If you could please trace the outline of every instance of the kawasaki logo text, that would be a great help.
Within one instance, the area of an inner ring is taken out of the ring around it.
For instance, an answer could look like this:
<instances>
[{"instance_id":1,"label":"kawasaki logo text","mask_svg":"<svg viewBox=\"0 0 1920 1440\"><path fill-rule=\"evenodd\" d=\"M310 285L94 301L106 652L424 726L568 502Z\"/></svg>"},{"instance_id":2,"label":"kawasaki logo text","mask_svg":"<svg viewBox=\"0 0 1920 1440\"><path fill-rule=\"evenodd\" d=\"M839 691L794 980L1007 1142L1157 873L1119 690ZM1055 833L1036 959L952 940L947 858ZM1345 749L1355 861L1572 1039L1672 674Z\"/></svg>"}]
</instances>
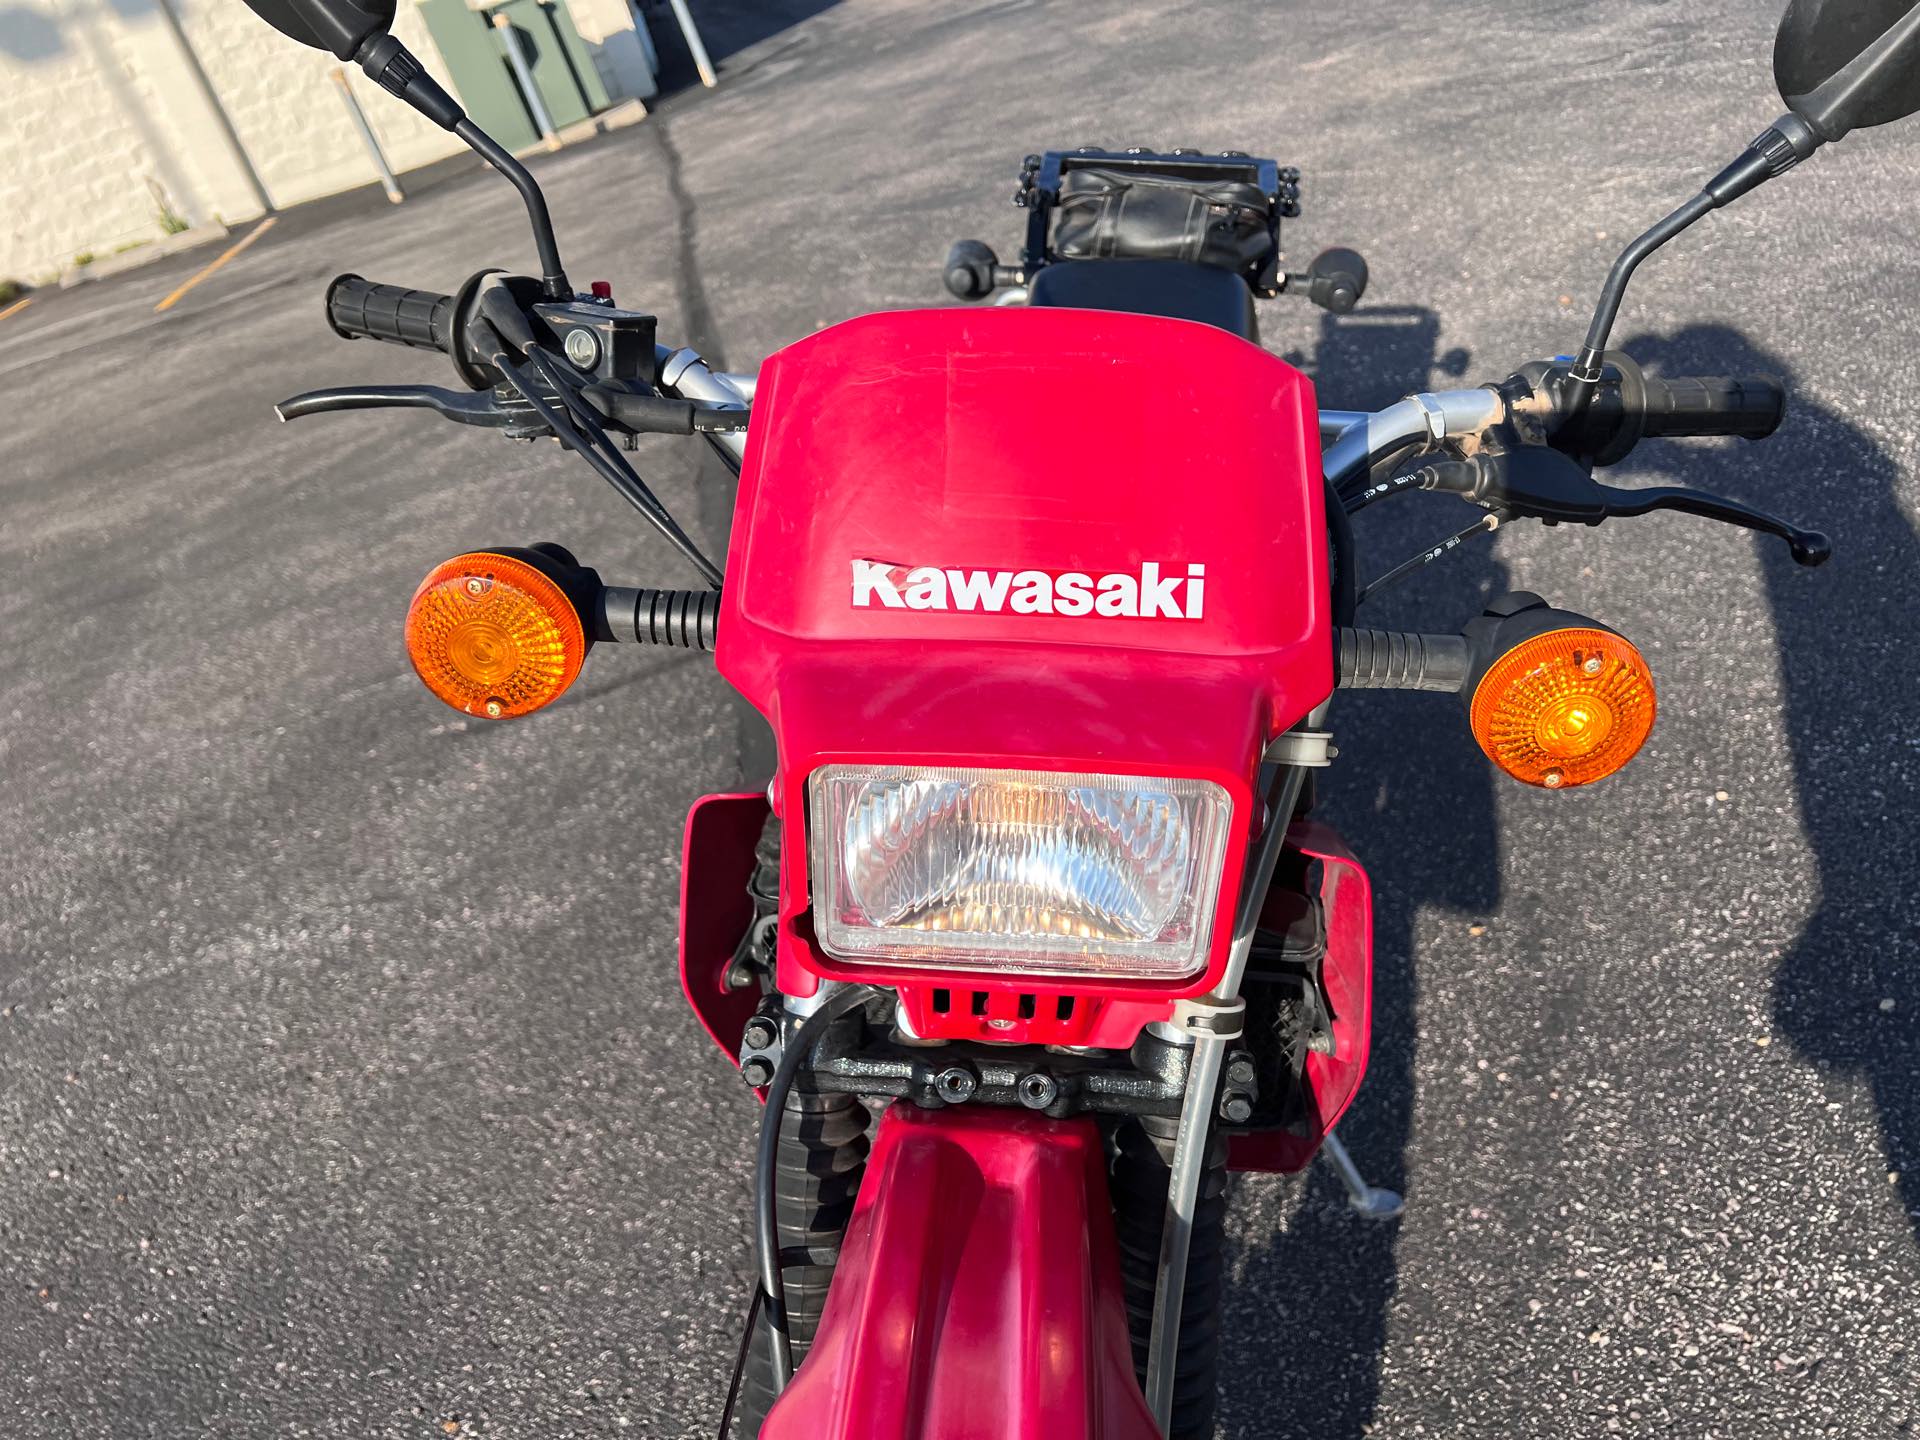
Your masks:
<instances>
[{"instance_id":1,"label":"kawasaki logo text","mask_svg":"<svg viewBox=\"0 0 1920 1440\"><path fill-rule=\"evenodd\" d=\"M1185 574L1164 575L1159 562L1144 562L1136 572L1056 572L1034 569L1011 571L892 565L878 560L852 560L852 602L855 607L917 610L1199 620L1204 616L1205 566L1197 563L1184 566Z\"/></svg>"}]
</instances>

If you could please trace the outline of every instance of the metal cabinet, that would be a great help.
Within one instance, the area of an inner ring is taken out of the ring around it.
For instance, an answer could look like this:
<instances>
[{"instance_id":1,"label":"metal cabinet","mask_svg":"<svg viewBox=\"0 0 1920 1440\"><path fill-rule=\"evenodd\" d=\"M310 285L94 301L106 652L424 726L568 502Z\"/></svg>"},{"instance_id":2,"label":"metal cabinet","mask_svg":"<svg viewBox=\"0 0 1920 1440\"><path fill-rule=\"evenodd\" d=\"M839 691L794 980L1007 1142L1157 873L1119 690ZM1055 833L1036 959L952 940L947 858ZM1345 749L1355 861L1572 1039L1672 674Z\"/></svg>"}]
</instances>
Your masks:
<instances>
[{"instance_id":1,"label":"metal cabinet","mask_svg":"<svg viewBox=\"0 0 1920 1440\"><path fill-rule=\"evenodd\" d=\"M519 86L494 15L501 15L511 24L542 105L557 131L608 108L610 100L590 50L581 38L564 4L551 0L482 0L420 0L420 10L467 114L511 151L537 144L541 138L538 124Z\"/></svg>"}]
</instances>

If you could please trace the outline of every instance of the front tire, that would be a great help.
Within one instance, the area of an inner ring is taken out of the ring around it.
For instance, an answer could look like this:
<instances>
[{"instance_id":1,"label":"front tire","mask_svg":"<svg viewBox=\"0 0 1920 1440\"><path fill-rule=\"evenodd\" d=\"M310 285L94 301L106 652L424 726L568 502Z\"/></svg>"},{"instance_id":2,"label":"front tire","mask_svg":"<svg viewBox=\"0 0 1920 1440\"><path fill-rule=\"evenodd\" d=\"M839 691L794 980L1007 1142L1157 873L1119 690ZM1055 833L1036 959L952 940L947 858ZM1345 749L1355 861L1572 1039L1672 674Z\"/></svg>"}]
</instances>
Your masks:
<instances>
[{"instance_id":1,"label":"front tire","mask_svg":"<svg viewBox=\"0 0 1920 1440\"><path fill-rule=\"evenodd\" d=\"M808 1092L803 1079L788 1096L777 1155L775 1182L776 1211L792 1357L796 1371L809 1350L825 1306L828 1289L862 1178L868 1151L868 1111L854 1095ZM763 1313L756 1323L742 1378L736 1435L746 1440L758 1435L774 1400L767 1320Z\"/></svg>"},{"instance_id":2,"label":"front tire","mask_svg":"<svg viewBox=\"0 0 1920 1440\"><path fill-rule=\"evenodd\" d=\"M1179 1337L1178 1358L1168 1440L1211 1440L1217 1403L1221 1320L1226 1272L1225 1224L1228 1186L1225 1137L1216 1128L1211 1131L1196 1202ZM1109 1179L1136 1375L1144 1385L1170 1173L1169 1157L1179 1121L1174 1118L1142 1117L1125 1120L1117 1129Z\"/></svg>"}]
</instances>

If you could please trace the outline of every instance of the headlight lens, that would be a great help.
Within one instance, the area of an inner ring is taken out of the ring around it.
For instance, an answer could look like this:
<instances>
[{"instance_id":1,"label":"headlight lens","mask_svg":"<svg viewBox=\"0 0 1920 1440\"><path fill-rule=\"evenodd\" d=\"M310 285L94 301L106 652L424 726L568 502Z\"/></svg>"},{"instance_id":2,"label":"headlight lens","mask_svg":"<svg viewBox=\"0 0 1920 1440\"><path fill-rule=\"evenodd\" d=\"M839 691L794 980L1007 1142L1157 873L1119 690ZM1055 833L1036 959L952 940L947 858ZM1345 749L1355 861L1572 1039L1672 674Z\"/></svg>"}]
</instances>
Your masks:
<instances>
[{"instance_id":1,"label":"headlight lens","mask_svg":"<svg viewBox=\"0 0 1920 1440\"><path fill-rule=\"evenodd\" d=\"M1204 969L1220 887L1231 811L1227 792L1214 782L1114 775L940 767L829 765L810 777L812 873L816 932L827 952L845 959L1010 972L1176 979Z\"/></svg>"}]
</instances>

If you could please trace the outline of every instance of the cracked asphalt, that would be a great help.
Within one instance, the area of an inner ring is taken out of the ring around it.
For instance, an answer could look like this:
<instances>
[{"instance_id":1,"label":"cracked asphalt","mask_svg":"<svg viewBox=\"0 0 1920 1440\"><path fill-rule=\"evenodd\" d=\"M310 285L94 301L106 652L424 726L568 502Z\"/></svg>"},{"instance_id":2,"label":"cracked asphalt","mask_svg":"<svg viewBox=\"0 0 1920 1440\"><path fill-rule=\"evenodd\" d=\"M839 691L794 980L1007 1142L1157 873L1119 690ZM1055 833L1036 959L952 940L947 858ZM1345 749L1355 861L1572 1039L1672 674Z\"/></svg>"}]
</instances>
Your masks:
<instances>
[{"instance_id":1,"label":"cracked asphalt","mask_svg":"<svg viewBox=\"0 0 1920 1440\"><path fill-rule=\"evenodd\" d=\"M512 191L462 163L416 178L402 208L360 195L301 210L163 317L151 305L208 257L186 256L41 302L0 325L0 858L0 1432L10 1436L691 1436L713 1432L746 1292L751 1101L684 1009L673 970L680 816L694 796L751 779L764 745L706 665L668 654L602 653L562 704L514 726L469 725L425 695L398 644L406 598L431 564L469 545L558 538L619 579L682 584L672 557L583 466L408 413L273 423L272 402L319 384L440 378L435 357L330 337L319 296L335 272L443 289L481 265L531 261ZM1800 572L1777 544L1680 516L1568 532L1514 525L1386 597L1374 623L1455 626L1498 589L1529 587L1623 628L1656 667L1662 715L1643 757L1607 785L1557 796L1499 781L1442 699L1357 696L1335 716L1342 756L1323 793L1378 886L1375 1059L1345 1133L1366 1170L1409 1196L1405 1219L1372 1229L1348 1215L1326 1173L1238 1185L1224 1436L1889 1437L1920 1418L1920 820L1920 693L1909 658L1920 591L1920 385L1910 352L1920 269L1920 122L1861 135L1701 226L1642 269L1616 334L1669 373L1769 372L1789 378L1795 409L1773 442L1646 445L1622 480L1703 484L1829 530L1834 562ZM1020 155L1055 144L1187 144L1275 153L1307 176L1289 259L1352 243L1374 266L1362 314L1264 306L1266 341L1313 371L1327 404L1363 408L1572 348L1610 256L1771 119L1769 7L1705 0L1615 5L960 2L704 6L725 83L674 101L639 126L538 161L571 267L737 368L818 327L870 309L939 303L938 261L960 235L1017 248L1009 194ZM667 500L716 545L728 515L723 483L684 443L651 439L636 459ZM1381 569L1461 523L1451 501L1417 496L1361 518L1369 569Z\"/></svg>"}]
</instances>

